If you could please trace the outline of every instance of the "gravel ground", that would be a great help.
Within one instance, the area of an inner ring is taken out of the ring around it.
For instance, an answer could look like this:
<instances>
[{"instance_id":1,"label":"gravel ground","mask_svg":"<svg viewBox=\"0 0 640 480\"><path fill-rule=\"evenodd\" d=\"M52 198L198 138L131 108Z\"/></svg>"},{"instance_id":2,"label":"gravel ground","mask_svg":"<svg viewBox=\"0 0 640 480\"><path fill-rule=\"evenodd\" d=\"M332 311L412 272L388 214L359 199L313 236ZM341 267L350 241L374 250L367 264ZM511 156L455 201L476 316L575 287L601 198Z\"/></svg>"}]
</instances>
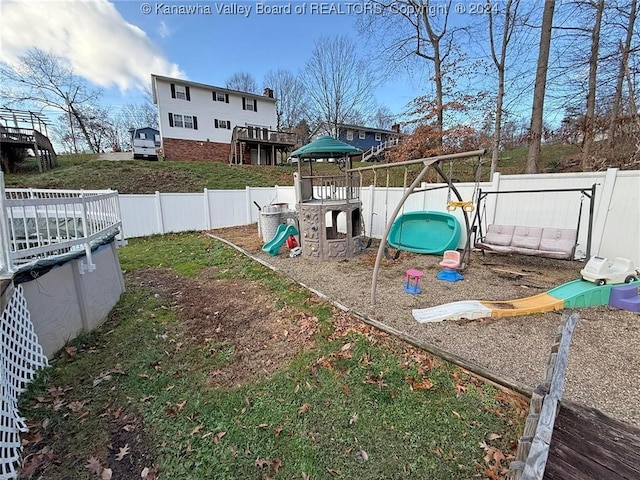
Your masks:
<instances>
[{"instance_id":1,"label":"gravel ground","mask_svg":"<svg viewBox=\"0 0 640 480\"><path fill-rule=\"evenodd\" d=\"M424 308L458 300L509 300L538 294L578 277L584 263L523 256L491 255L483 256L478 251L472 254L470 265L464 272L464 280L453 283L436 280L441 257L402 253L399 259L391 262L383 260L379 274L376 306L370 306L372 272L377 249L375 244L360 255L350 260L321 262L289 257L285 246L278 256L271 257L261 251L262 242L257 233L257 227L253 225L212 231L216 235L229 241L268 263L286 275L319 291L335 301L419 339L485 367L499 375L532 389L543 380L546 362L556 329L561 319L561 312L555 312L499 319L448 321L426 324L416 323L411 314L412 308ZM640 314L623 311L608 307L579 309L580 318L572 339L564 397L597 408L612 416L640 427ZM425 274L420 283L423 293L419 295L408 295L403 290L405 270L416 267Z\"/></svg>"}]
</instances>

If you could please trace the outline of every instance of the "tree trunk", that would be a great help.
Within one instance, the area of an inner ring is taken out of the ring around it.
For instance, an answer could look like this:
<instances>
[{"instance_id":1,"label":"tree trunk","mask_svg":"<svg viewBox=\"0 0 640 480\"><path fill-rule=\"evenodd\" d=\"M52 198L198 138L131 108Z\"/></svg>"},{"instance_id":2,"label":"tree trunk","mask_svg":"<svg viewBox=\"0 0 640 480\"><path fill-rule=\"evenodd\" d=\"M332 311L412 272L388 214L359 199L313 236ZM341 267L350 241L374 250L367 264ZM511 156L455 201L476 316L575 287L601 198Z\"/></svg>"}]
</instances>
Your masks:
<instances>
[{"instance_id":1,"label":"tree trunk","mask_svg":"<svg viewBox=\"0 0 640 480\"><path fill-rule=\"evenodd\" d=\"M507 48L511 34L514 25L511 25L512 17L512 13L515 21L515 16L518 5L518 0L512 12L512 0L508 0L505 7L505 15L502 36L500 59L495 52L495 44L493 38L493 11L488 0L486 1L489 8L489 34L493 60L497 70L498 78L498 86L496 102L494 131L492 141L492 154L490 174L490 180L497 170L501 144L503 103L505 94L505 69Z\"/></svg>"},{"instance_id":2,"label":"tree trunk","mask_svg":"<svg viewBox=\"0 0 640 480\"><path fill-rule=\"evenodd\" d=\"M544 99L552 30L552 25L555 6L555 0L545 0L542 22L539 53L535 81L531 121L529 132L529 147L526 164L526 173L538 173L539 167L542 132L543 122Z\"/></svg>"},{"instance_id":3,"label":"tree trunk","mask_svg":"<svg viewBox=\"0 0 640 480\"><path fill-rule=\"evenodd\" d=\"M86 141L92 153L99 153L94 145L83 121L82 117L70 103L69 107L74 117L77 121L79 126L82 131Z\"/></svg>"},{"instance_id":4,"label":"tree trunk","mask_svg":"<svg viewBox=\"0 0 640 480\"><path fill-rule=\"evenodd\" d=\"M625 70L633 36L633 32L637 14L637 0L631 0L630 10L628 20L625 43L620 46L621 59L614 93L608 138L609 148L613 147L614 140L621 109L623 84L625 76Z\"/></svg>"},{"instance_id":5,"label":"tree trunk","mask_svg":"<svg viewBox=\"0 0 640 480\"><path fill-rule=\"evenodd\" d=\"M604 0L599 0L596 7L594 26L592 31L590 56L589 63L589 70L587 100L583 137L582 152L582 170L586 172L591 170L591 151L595 133L594 130L596 94L596 85L600 32L604 7Z\"/></svg>"}]
</instances>

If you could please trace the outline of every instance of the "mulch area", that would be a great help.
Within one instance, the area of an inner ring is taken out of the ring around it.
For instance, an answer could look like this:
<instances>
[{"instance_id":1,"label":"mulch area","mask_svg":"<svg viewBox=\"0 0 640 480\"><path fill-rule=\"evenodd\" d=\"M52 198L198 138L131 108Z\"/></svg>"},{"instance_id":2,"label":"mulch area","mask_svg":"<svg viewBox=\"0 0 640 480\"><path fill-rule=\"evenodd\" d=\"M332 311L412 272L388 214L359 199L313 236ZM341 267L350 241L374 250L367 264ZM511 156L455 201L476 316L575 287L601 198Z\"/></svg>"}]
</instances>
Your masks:
<instances>
[{"instance_id":1,"label":"mulch area","mask_svg":"<svg viewBox=\"0 0 640 480\"><path fill-rule=\"evenodd\" d=\"M322 293L332 300L415 338L478 364L515 383L532 388L542 381L549 352L562 312L554 312L496 319L445 321L440 323L420 324L413 319L410 309L427 307L460 300L504 301L535 295L577 278L585 263L515 255L489 255L473 252L469 266L464 271L464 280L453 283L436 280L441 257L403 253L394 261L383 260L378 278L376 306L371 305L371 281L377 248L375 243L360 255L349 260L321 262L289 257L287 248L283 246L279 254L272 257L261 251L262 243L255 225L214 230L210 233L230 242L272 266L285 275ZM637 354L637 347L640 343L640 315L605 306L579 309L580 319L572 341L564 397L599 409L618 419L640 426L640 358ZM420 282L423 294L409 295L403 291L405 271L410 268L422 270L425 275Z\"/></svg>"}]
</instances>

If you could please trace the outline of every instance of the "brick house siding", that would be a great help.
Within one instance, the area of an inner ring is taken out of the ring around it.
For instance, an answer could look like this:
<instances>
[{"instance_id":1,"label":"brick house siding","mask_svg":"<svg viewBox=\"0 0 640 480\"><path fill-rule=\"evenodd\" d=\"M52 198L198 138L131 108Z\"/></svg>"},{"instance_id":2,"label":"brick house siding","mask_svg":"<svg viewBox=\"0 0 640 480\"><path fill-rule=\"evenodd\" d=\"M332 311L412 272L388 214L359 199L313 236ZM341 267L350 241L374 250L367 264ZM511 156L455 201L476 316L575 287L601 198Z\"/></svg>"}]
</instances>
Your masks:
<instances>
[{"instance_id":1,"label":"brick house siding","mask_svg":"<svg viewBox=\"0 0 640 480\"><path fill-rule=\"evenodd\" d=\"M163 155L166 160L176 160L209 161L227 163L229 162L230 144L212 142L177 139L163 137Z\"/></svg>"}]
</instances>

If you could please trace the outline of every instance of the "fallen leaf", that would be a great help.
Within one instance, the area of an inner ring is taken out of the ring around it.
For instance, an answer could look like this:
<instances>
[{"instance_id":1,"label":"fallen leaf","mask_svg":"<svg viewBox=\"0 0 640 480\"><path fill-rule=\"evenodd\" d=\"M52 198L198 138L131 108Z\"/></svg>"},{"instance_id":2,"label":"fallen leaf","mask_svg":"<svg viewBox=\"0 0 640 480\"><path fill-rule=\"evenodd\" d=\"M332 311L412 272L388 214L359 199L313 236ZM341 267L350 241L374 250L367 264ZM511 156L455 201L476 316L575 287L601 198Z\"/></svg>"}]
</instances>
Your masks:
<instances>
[{"instance_id":1,"label":"fallen leaf","mask_svg":"<svg viewBox=\"0 0 640 480\"><path fill-rule=\"evenodd\" d=\"M259 468L264 468L264 467L269 465L270 463L269 461L265 459L257 458L254 463L255 466Z\"/></svg>"},{"instance_id":2,"label":"fallen leaf","mask_svg":"<svg viewBox=\"0 0 640 480\"><path fill-rule=\"evenodd\" d=\"M309 403L304 403L299 409L298 413L300 414L304 414L310 409L312 405Z\"/></svg>"},{"instance_id":3,"label":"fallen leaf","mask_svg":"<svg viewBox=\"0 0 640 480\"><path fill-rule=\"evenodd\" d=\"M174 418L178 415L176 411L169 407L168 406L165 410L166 413L170 416Z\"/></svg>"},{"instance_id":4,"label":"fallen leaf","mask_svg":"<svg viewBox=\"0 0 640 480\"><path fill-rule=\"evenodd\" d=\"M457 412L453 410L452 409L452 414L458 418L461 418L461 415Z\"/></svg>"},{"instance_id":5,"label":"fallen leaf","mask_svg":"<svg viewBox=\"0 0 640 480\"><path fill-rule=\"evenodd\" d=\"M275 459L271 461L271 466L274 471L275 474L277 474L279 469L282 465L282 461L278 458L275 458Z\"/></svg>"},{"instance_id":6,"label":"fallen leaf","mask_svg":"<svg viewBox=\"0 0 640 480\"><path fill-rule=\"evenodd\" d=\"M358 415L355 411L351 416L349 420L349 425L353 425L353 424L357 423L358 419Z\"/></svg>"},{"instance_id":7,"label":"fallen leaf","mask_svg":"<svg viewBox=\"0 0 640 480\"><path fill-rule=\"evenodd\" d=\"M131 432L135 430L135 425L128 424L124 426L123 425L122 429L127 432Z\"/></svg>"},{"instance_id":8,"label":"fallen leaf","mask_svg":"<svg viewBox=\"0 0 640 480\"><path fill-rule=\"evenodd\" d=\"M501 438L502 438L502 436L498 434L494 433L490 434L489 434L487 438L490 441L495 440Z\"/></svg>"},{"instance_id":9,"label":"fallen leaf","mask_svg":"<svg viewBox=\"0 0 640 480\"><path fill-rule=\"evenodd\" d=\"M157 480L158 478L158 471L157 467L154 467L150 469L146 467L142 470L141 474L141 478L144 480Z\"/></svg>"},{"instance_id":10,"label":"fallen leaf","mask_svg":"<svg viewBox=\"0 0 640 480\"><path fill-rule=\"evenodd\" d=\"M121 461L126 455L130 454L130 447L126 443L125 446L119 448L119 452L115 457L116 461Z\"/></svg>"},{"instance_id":11,"label":"fallen leaf","mask_svg":"<svg viewBox=\"0 0 640 480\"><path fill-rule=\"evenodd\" d=\"M95 475L100 475L103 469L101 463L97 458L92 456L87 461L87 465L86 463L85 468Z\"/></svg>"},{"instance_id":12,"label":"fallen leaf","mask_svg":"<svg viewBox=\"0 0 640 480\"><path fill-rule=\"evenodd\" d=\"M356 459L364 461L368 461L369 459L367 452L363 450L359 450L356 454Z\"/></svg>"},{"instance_id":13,"label":"fallen leaf","mask_svg":"<svg viewBox=\"0 0 640 480\"><path fill-rule=\"evenodd\" d=\"M177 404L176 405L178 408L178 412L181 412L185 407L187 403L187 400L184 400L184 401Z\"/></svg>"},{"instance_id":14,"label":"fallen leaf","mask_svg":"<svg viewBox=\"0 0 640 480\"><path fill-rule=\"evenodd\" d=\"M281 426L279 426L274 429L274 433L276 437L279 436L283 429L283 427Z\"/></svg>"},{"instance_id":15,"label":"fallen leaf","mask_svg":"<svg viewBox=\"0 0 640 480\"><path fill-rule=\"evenodd\" d=\"M109 468L104 468L100 476L101 480L111 480L112 478L112 470Z\"/></svg>"},{"instance_id":16,"label":"fallen leaf","mask_svg":"<svg viewBox=\"0 0 640 480\"><path fill-rule=\"evenodd\" d=\"M35 445L42 441L45 438L38 432L32 432L22 435L21 440L21 442L22 446L33 445Z\"/></svg>"},{"instance_id":17,"label":"fallen leaf","mask_svg":"<svg viewBox=\"0 0 640 480\"><path fill-rule=\"evenodd\" d=\"M195 427L194 427L190 434L190 436L192 436L199 432L203 427L203 425L199 425Z\"/></svg>"},{"instance_id":18,"label":"fallen leaf","mask_svg":"<svg viewBox=\"0 0 640 480\"><path fill-rule=\"evenodd\" d=\"M75 356L77 353L77 348L72 346L67 346L69 347L65 347L64 349L67 355L68 355L71 357Z\"/></svg>"},{"instance_id":19,"label":"fallen leaf","mask_svg":"<svg viewBox=\"0 0 640 480\"><path fill-rule=\"evenodd\" d=\"M221 440L226 434L226 432L221 432L218 432L214 435L213 440L214 444L219 444Z\"/></svg>"},{"instance_id":20,"label":"fallen leaf","mask_svg":"<svg viewBox=\"0 0 640 480\"><path fill-rule=\"evenodd\" d=\"M84 406L86 402L87 401L71 401L67 406L70 410L76 413L80 411Z\"/></svg>"},{"instance_id":21,"label":"fallen leaf","mask_svg":"<svg viewBox=\"0 0 640 480\"><path fill-rule=\"evenodd\" d=\"M339 471L328 467L326 467L327 472L333 476L338 475L341 473Z\"/></svg>"}]
</instances>

